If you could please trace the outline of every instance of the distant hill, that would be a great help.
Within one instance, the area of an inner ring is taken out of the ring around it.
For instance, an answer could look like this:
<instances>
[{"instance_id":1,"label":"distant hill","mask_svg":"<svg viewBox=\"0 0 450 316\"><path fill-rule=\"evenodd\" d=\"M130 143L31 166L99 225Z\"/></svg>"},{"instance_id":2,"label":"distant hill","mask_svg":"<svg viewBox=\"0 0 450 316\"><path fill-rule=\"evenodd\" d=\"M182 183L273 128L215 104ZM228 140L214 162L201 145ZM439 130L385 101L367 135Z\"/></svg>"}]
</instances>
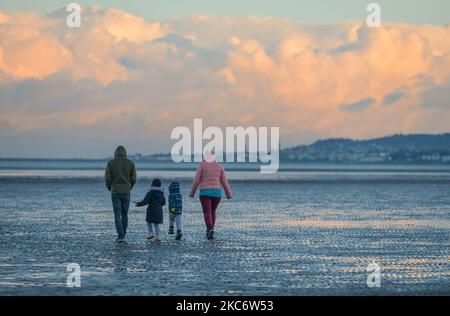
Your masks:
<instances>
[{"instance_id":1,"label":"distant hill","mask_svg":"<svg viewBox=\"0 0 450 316\"><path fill-rule=\"evenodd\" d=\"M299 146L282 150L280 156L281 161L298 162L323 162L346 163L450 163L450 133L438 135L398 135L368 140L334 139L321 140L309 145Z\"/></svg>"}]
</instances>

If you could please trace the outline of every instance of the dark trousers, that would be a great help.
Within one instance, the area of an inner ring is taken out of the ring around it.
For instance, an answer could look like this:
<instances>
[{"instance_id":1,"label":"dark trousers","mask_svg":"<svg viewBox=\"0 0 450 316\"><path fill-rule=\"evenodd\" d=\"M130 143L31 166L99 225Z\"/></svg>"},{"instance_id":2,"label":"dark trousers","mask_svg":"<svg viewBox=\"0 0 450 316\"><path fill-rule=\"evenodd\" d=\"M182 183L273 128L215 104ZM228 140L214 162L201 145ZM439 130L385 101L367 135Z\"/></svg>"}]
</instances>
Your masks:
<instances>
[{"instance_id":1,"label":"dark trousers","mask_svg":"<svg viewBox=\"0 0 450 316\"><path fill-rule=\"evenodd\" d=\"M112 193L111 197L113 206L116 230L118 235L118 238L123 239L125 238L127 228L128 224L128 213L130 201L130 194L116 193Z\"/></svg>"}]
</instances>

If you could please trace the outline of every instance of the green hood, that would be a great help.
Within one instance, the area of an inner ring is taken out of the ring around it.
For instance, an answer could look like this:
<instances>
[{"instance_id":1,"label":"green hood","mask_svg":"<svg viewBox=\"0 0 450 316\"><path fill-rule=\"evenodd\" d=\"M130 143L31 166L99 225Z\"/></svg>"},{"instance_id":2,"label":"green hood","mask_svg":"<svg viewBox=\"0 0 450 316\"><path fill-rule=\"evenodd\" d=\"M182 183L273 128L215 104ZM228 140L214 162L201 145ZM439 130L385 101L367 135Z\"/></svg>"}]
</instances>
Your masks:
<instances>
[{"instance_id":1,"label":"green hood","mask_svg":"<svg viewBox=\"0 0 450 316\"><path fill-rule=\"evenodd\" d=\"M116 158L120 158L124 159L127 158L127 152L125 148L126 147L120 146L118 146L115 151L114 153L114 157Z\"/></svg>"}]
</instances>

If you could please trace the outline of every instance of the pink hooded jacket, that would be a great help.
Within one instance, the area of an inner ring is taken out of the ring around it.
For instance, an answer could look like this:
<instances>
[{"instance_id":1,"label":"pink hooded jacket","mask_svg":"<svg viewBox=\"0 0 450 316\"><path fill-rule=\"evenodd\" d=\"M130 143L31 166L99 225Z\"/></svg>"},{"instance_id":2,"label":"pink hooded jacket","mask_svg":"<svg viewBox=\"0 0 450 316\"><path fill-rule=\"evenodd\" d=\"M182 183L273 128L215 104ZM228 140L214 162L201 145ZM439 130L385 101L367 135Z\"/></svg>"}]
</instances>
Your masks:
<instances>
[{"instance_id":1,"label":"pink hooded jacket","mask_svg":"<svg viewBox=\"0 0 450 316\"><path fill-rule=\"evenodd\" d=\"M210 162L202 161L199 165L197 169L195 177L193 181L192 188L190 194L191 197L195 195L198 186L200 186L200 190L207 189L220 189L223 187L224 190L228 199L232 199L232 193L229 184L227 180L226 175L224 168L221 164L216 161Z\"/></svg>"}]
</instances>

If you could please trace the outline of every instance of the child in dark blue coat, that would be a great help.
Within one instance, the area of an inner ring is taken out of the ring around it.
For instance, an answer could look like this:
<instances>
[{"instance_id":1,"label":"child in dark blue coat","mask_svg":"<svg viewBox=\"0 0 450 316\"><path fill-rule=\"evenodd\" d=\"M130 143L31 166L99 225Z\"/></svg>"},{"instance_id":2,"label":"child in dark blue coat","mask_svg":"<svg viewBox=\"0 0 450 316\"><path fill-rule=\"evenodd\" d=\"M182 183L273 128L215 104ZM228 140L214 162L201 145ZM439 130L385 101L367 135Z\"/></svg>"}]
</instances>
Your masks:
<instances>
[{"instance_id":1,"label":"child in dark blue coat","mask_svg":"<svg viewBox=\"0 0 450 316\"><path fill-rule=\"evenodd\" d=\"M154 179L150 188L150 190L142 201L136 203L136 207L141 207L147 205L146 218L149 234L147 239L151 240L160 241L160 226L163 222L163 207L166 203L163 191L161 187L161 181L158 179Z\"/></svg>"},{"instance_id":2,"label":"child in dark blue coat","mask_svg":"<svg viewBox=\"0 0 450 316\"><path fill-rule=\"evenodd\" d=\"M172 182L169 187L169 222L170 226L169 229L169 234L174 234L174 224L176 224L177 232L176 236L176 240L181 240L182 236L182 196L180 192L180 184L177 182Z\"/></svg>"}]
</instances>

